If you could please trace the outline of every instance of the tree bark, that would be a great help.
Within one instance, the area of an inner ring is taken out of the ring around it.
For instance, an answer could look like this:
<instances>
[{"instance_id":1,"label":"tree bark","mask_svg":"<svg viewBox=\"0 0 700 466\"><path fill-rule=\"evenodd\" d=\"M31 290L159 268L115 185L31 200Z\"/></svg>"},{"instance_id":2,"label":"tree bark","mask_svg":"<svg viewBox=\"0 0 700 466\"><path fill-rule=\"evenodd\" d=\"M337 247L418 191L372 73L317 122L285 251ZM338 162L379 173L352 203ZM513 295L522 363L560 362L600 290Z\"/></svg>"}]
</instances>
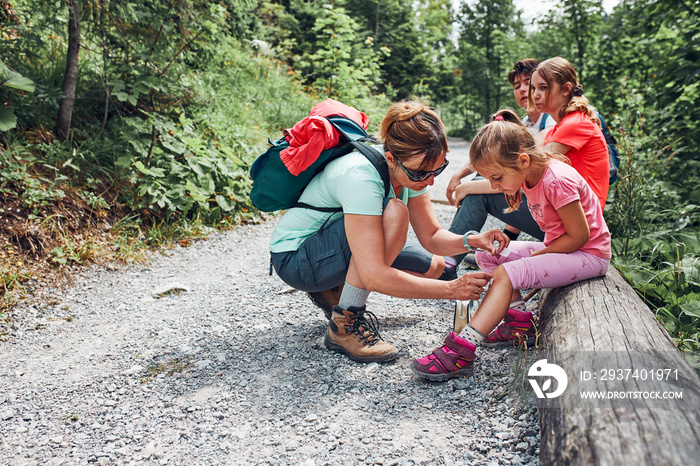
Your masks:
<instances>
[{"instance_id":1,"label":"tree bark","mask_svg":"<svg viewBox=\"0 0 700 466\"><path fill-rule=\"evenodd\" d=\"M68 38L68 46L66 64L66 68L62 90L64 95L59 107L57 119L57 127L59 135L63 140L69 136L76 89L78 66L78 60L80 45L80 5L79 0L68 0L69 9Z\"/></svg>"}]
</instances>

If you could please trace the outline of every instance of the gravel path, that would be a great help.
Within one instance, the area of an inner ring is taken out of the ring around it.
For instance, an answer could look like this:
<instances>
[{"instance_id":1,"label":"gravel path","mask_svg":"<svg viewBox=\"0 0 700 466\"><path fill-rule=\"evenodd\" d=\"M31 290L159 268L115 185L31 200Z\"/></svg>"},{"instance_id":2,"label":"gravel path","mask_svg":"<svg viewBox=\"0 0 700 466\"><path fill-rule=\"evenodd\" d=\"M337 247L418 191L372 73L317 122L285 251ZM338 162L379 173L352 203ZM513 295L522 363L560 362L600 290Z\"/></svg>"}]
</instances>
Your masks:
<instances>
[{"instance_id":1,"label":"gravel path","mask_svg":"<svg viewBox=\"0 0 700 466\"><path fill-rule=\"evenodd\" d=\"M16 465L103 464L449 464L508 465L537 464L539 433L537 413L530 395L519 396L512 367L519 354L512 349L480 350L474 377L433 384L413 378L407 364L435 348L444 337L452 321L453 302L406 300L372 294L367 307L378 315L383 338L401 348L401 358L390 364L360 364L325 349L322 341L326 323L321 311L313 307L304 293L291 291L276 275L268 276L268 240L276 219L257 225L242 226L183 248L179 246L153 257L149 264L118 268L91 266L76 272L74 283L65 290L42 289L25 300L15 311L15 327L7 342L0 343L0 464ZM440 222L449 223L454 208L436 204Z\"/></svg>"}]
</instances>

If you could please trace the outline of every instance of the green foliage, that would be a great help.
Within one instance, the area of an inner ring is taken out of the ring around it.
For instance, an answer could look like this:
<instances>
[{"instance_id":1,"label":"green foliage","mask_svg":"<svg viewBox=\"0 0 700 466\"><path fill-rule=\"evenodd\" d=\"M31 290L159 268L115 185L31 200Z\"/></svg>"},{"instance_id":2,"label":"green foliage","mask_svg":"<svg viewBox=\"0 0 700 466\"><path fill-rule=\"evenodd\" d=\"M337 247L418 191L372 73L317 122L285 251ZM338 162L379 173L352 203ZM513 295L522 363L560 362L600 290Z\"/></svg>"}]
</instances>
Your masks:
<instances>
[{"instance_id":1,"label":"green foliage","mask_svg":"<svg viewBox=\"0 0 700 466\"><path fill-rule=\"evenodd\" d=\"M628 89L634 89L641 101L649 127L653 127L658 140L675 140L684 137L673 149L683 148L673 163L682 164L696 159L700 149L700 109L694 103L700 95L699 72L700 28L698 28L698 10L672 0L621 1L610 15L600 12L599 3L586 0L560 0L559 5L551 10L539 23L540 29L531 35L529 55L542 59L557 55L567 58L575 65L590 100L605 115L623 114L629 110L628 103L620 93L620 84L625 83ZM671 175L685 172L674 170Z\"/></svg>"},{"instance_id":2,"label":"green foliage","mask_svg":"<svg viewBox=\"0 0 700 466\"><path fill-rule=\"evenodd\" d=\"M454 21L453 2L444 0L419 0L413 3L413 8L416 36L415 43L421 44L422 49L416 50L408 50L406 54L399 54L397 48L387 44L388 48L395 51L394 56L402 59L419 56L422 73L416 73L416 64L412 63L407 64L408 75L415 80L411 85L410 92L406 93L397 85L398 96L415 95L425 95L436 101L444 101L449 99L457 92L455 70L458 69L455 43L450 36ZM393 72L388 69L383 79L391 78ZM427 90L417 89L417 86L426 87ZM415 41L408 41L409 45Z\"/></svg>"},{"instance_id":3,"label":"green foliage","mask_svg":"<svg viewBox=\"0 0 700 466\"><path fill-rule=\"evenodd\" d=\"M34 92L35 88L35 85L33 81L23 76L19 73L10 69L0 60L0 90L5 87L27 92ZM0 105L0 131L7 131L15 127L17 122L16 117L12 109L4 106L5 105Z\"/></svg>"},{"instance_id":4,"label":"green foliage","mask_svg":"<svg viewBox=\"0 0 700 466\"><path fill-rule=\"evenodd\" d=\"M276 47L274 53L285 59L297 70L302 81L308 86L308 90L319 99L329 97L350 103L354 102L379 90L381 86L380 71L383 61L392 52L386 47L377 47L372 36L353 18L349 16L344 8L318 2L308 2L292 1L289 12L279 5L266 3L264 7L264 17L279 24L285 24L288 29L270 25L266 33Z\"/></svg>"},{"instance_id":5,"label":"green foliage","mask_svg":"<svg viewBox=\"0 0 700 466\"><path fill-rule=\"evenodd\" d=\"M696 351L700 348L700 299L700 240L697 234L700 224L697 214L700 208L695 202L682 194L685 189L667 180L676 153L668 141L657 142L657 138L645 132L646 118L642 109L636 108L625 120L617 119L621 129L618 139L621 158L619 180L615 186L614 199L606 214L606 220L612 233L613 263L654 311L681 349ZM621 91L631 108L639 100L624 87ZM686 173L686 184L697 187L700 177L695 173Z\"/></svg>"},{"instance_id":6,"label":"green foliage","mask_svg":"<svg viewBox=\"0 0 700 466\"><path fill-rule=\"evenodd\" d=\"M588 72L596 67L595 61L591 60L600 43L599 34L601 30L602 14L601 1L585 0L561 0L566 27L562 28L560 23L557 27L558 35L571 45L565 55L571 57L571 61L577 71L581 83L587 83Z\"/></svg>"},{"instance_id":7,"label":"green foliage","mask_svg":"<svg viewBox=\"0 0 700 466\"><path fill-rule=\"evenodd\" d=\"M36 215L39 209L55 202L65 197L65 193L60 184L68 179L59 173L52 177L50 173L42 173L40 160L22 147L18 146L15 153L11 147L6 150L0 147L0 195L8 196L20 193L23 207L30 210ZM57 167L51 167L51 171L55 172Z\"/></svg>"},{"instance_id":8,"label":"green foliage","mask_svg":"<svg viewBox=\"0 0 700 466\"><path fill-rule=\"evenodd\" d=\"M258 0L221 0L219 3L225 8L225 19L223 27L226 32L232 37L238 39L250 39L260 29L261 25L260 18L256 15L256 10L259 4Z\"/></svg>"},{"instance_id":9,"label":"green foliage","mask_svg":"<svg viewBox=\"0 0 700 466\"><path fill-rule=\"evenodd\" d=\"M206 6L182 2L174 10L168 1L87 4L83 12L83 48L74 122L75 137L67 145L51 142L51 133L44 130L60 100L59 76L62 65L53 40L42 39L42 33L26 37L29 11L48 28L51 36L65 38L65 31L48 26L50 18L56 14L65 21L68 13L57 3L42 4L31 0L17 3L16 38L11 44L15 52L34 58L24 71L39 77L35 103L18 109L22 126L35 125L48 143L31 149L19 142L15 155L3 149L1 190L22 195L26 206L35 211L65 196L65 186L78 187L88 206L106 211L110 206L90 188L99 185L117 186L118 202L125 202L133 209L146 209L162 217L203 216L214 222L252 212L246 196L250 186L247 166L264 136L258 131L274 124L274 132L309 111L308 98L292 99L283 91L294 87L293 80L281 66L261 57L251 60L250 53L223 33L231 28L230 17L245 15L242 7L251 7L251 1L241 0ZM239 105L229 109L214 105L221 94L237 98ZM99 149L90 154L89 145L107 140L110 150ZM236 71L222 65L222 56L242 67ZM255 95L244 102L238 92L244 89ZM81 158L87 145L89 156L80 162L71 153ZM267 75L267 82L256 82L261 75ZM244 106L252 111L235 112ZM252 32L237 31L238 37ZM259 120L260 126L249 124Z\"/></svg>"},{"instance_id":10,"label":"green foliage","mask_svg":"<svg viewBox=\"0 0 700 466\"><path fill-rule=\"evenodd\" d=\"M171 220L165 219L161 221L146 223L138 216L134 214L117 219L112 228L112 233L115 239L115 249L114 253L116 258L124 261L143 260L143 249L167 246L176 241L186 247L190 241L203 238L207 234L213 232L212 227L206 225L200 217L190 219L180 218Z\"/></svg>"},{"instance_id":11,"label":"green foliage","mask_svg":"<svg viewBox=\"0 0 700 466\"><path fill-rule=\"evenodd\" d=\"M45 129L60 100L60 71L65 65L56 47L67 33L50 25L50 18L57 16L64 22L68 13L59 2L44 3L28 0L17 3L17 16L13 21L14 39L8 43L16 54L31 58L23 70L38 79L36 100L19 109L22 127L34 126L42 144L30 148L27 141L8 142L2 149L1 193L21 196L25 207L40 219L41 209L64 198L69 188L77 188L86 204L96 211L106 211L114 202L164 218L200 217L213 224L222 220L250 216L248 163L261 151L264 139L303 118L318 98L304 94L293 73L262 50L256 57L231 36L243 37L259 27L257 20L250 20L250 29L231 32L230 18L243 15L252 2L244 0L205 5L183 2L174 7L167 1L86 4L83 13L83 49L74 121L74 139L65 143L52 142L52 134ZM329 79L336 80L331 94L376 113L383 104L369 103L370 88L379 76L376 51L361 40L359 46L344 34L335 36L341 42L339 59L318 70L317 86L326 88ZM348 26L340 32L357 33L357 24L337 8L330 17ZM107 202L93 189L107 185L116 188L117 199ZM325 47L331 42L323 34L334 29L320 17L316 32ZM308 56L326 62L324 53L336 51L335 45ZM26 27L30 11L45 29ZM20 84L18 75L12 75L9 84ZM356 68L367 74L355 80ZM64 256L54 250L58 262Z\"/></svg>"},{"instance_id":12,"label":"green foliage","mask_svg":"<svg viewBox=\"0 0 700 466\"><path fill-rule=\"evenodd\" d=\"M19 90L29 92L33 92L35 88L34 82L9 68L5 64L0 61L0 85Z\"/></svg>"},{"instance_id":13,"label":"green foliage","mask_svg":"<svg viewBox=\"0 0 700 466\"><path fill-rule=\"evenodd\" d=\"M333 74L343 80L341 60L347 60L351 68L362 67L357 76L370 86L362 91L366 97L371 93L385 94L391 98L400 99L412 94L447 96L454 85L453 74L455 67L450 53L455 49L450 37L452 19L451 2L444 0L423 0L411 3L392 1L365 0L355 1L339 0L331 4L322 0L292 0L287 2L263 3L259 11L263 22L259 38L270 41L279 56L284 58L290 66L303 72L301 78L305 84L314 86L315 91L329 96L328 88L335 89ZM318 78L314 67L324 67L321 82L314 84ZM343 86L337 85L341 92L336 94L345 100ZM319 31L317 26L322 23L326 25L326 29ZM362 64L356 63L347 57L359 58ZM314 57L313 68L308 63L309 57ZM348 93L355 99L354 91Z\"/></svg>"},{"instance_id":14,"label":"green foliage","mask_svg":"<svg viewBox=\"0 0 700 466\"><path fill-rule=\"evenodd\" d=\"M117 167L131 169L130 179L137 187L127 199L135 208L163 210L172 214L200 214L211 216L211 221L217 221L225 216L233 214L243 206L248 206L247 192L251 183L246 174L246 163L227 147L216 144L214 140L203 138L201 133L206 133L206 128L197 128L194 121L182 115L177 124L155 114L145 121L137 118L125 118L126 125L119 132L125 143L132 149L116 161Z\"/></svg>"},{"instance_id":15,"label":"green foliage","mask_svg":"<svg viewBox=\"0 0 700 466\"><path fill-rule=\"evenodd\" d=\"M398 100L412 95L447 96L453 83L454 61L447 57L455 48L449 37L453 21L451 2L443 0L424 0L413 2L368 0L357 1L344 0L339 2L364 29L365 35L372 38L373 46L376 51L387 50L391 53L384 58L381 64L381 79L377 89Z\"/></svg>"},{"instance_id":16,"label":"green foliage","mask_svg":"<svg viewBox=\"0 0 700 466\"><path fill-rule=\"evenodd\" d=\"M73 240L66 236L64 239L65 242L64 246L58 246L53 248L50 253L50 260L53 264L58 266L73 265L81 265L86 263L93 259L94 255L94 245L92 241L88 240L82 241L81 244L75 244Z\"/></svg>"},{"instance_id":17,"label":"green foliage","mask_svg":"<svg viewBox=\"0 0 700 466\"><path fill-rule=\"evenodd\" d=\"M616 256L614 263L627 280L632 284L647 303L654 309L658 319L668 331L680 349L696 351L700 348L700 290L700 262L695 245L694 255L686 257L688 244L674 242L672 235L652 244L650 253L644 254L648 249L639 249L641 257Z\"/></svg>"},{"instance_id":18,"label":"green foliage","mask_svg":"<svg viewBox=\"0 0 700 466\"><path fill-rule=\"evenodd\" d=\"M74 193L97 215L111 208L101 194L105 192L104 185L111 183L113 172L103 166L100 158L111 159L106 155L99 139L88 141L74 147L70 142L54 142L29 144L10 134L7 138L0 138L0 184L0 196L7 198L18 197L21 201L20 206L27 211L29 220L39 220L46 215L51 215L51 209L46 209L65 199L68 192ZM33 138L42 134L27 134Z\"/></svg>"},{"instance_id":19,"label":"green foliage","mask_svg":"<svg viewBox=\"0 0 700 466\"><path fill-rule=\"evenodd\" d=\"M378 51L373 48L373 39L369 37L362 37L362 32L357 22L347 15L344 9L327 6L323 15L317 18L312 30L317 34L313 53L305 53L295 64L304 74L310 85L310 89L318 95L337 99L343 101L352 101L369 94L378 87L380 75L379 70L382 57L390 54L389 49L382 47Z\"/></svg>"},{"instance_id":20,"label":"green foliage","mask_svg":"<svg viewBox=\"0 0 700 466\"><path fill-rule=\"evenodd\" d=\"M524 58L520 53L524 33L523 26L512 0L498 0L489 2L463 3L460 16L459 62L460 72L458 87L463 95L460 99L463 105L468 105L469 111L465 112L463 124L464 136L473 134L488 120L489 116L501 107L512 105L512 91L507 80L507 74L517 60Z\"/></svg>"}]
</instances>

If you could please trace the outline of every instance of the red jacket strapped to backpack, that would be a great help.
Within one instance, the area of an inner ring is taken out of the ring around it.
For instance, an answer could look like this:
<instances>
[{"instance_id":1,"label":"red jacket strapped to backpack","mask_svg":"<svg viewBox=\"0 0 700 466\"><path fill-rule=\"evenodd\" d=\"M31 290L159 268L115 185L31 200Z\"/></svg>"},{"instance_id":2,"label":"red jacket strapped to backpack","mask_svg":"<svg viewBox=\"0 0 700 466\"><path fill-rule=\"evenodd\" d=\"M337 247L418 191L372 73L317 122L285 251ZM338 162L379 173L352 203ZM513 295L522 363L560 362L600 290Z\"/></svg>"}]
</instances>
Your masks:
<instances>
[{"instance_id":1,"label":"red jacket strapped to backpack","mask_svg":"<svg viewBox=\"0 0 700 466\"><path fill-rule=\"evenodd\" d=\"M363 113L347 105L332 99L328 99L313 107L309 116L300 121L291 129L285 129L284 134L290 146L280 153L280 158L291 174L296 176L314 163L324 149L336 146L339 142L340 135L324 117L336 115L341 115L353 120L366 130L370 119Z\"/></svg>"}]
</instances>

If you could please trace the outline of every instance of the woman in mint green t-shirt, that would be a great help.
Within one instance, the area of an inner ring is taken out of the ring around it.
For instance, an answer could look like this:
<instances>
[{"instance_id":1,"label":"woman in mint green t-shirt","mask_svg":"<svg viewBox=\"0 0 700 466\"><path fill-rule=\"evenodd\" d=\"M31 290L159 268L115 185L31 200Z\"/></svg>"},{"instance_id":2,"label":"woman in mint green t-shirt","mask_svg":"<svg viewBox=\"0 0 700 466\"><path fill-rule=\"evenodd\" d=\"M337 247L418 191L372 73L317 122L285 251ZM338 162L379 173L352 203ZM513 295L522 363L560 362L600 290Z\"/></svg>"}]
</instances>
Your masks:
<instances>
[{"instance_id":1,"label":"woman in mint green t-shirt","mask_svg":"<svg viewBox=\"0 0 700 466\"><path fill-rule=\"evenodd\" d=\"M374 166L360 153L352 153L333 161L309 183L299 201L317 207L342 207L342 213L331 214L303 208L292 208L284 215L273 233L270 244L273 265L279 276L289 285L309 293L313 301L323 308L329 321L325 341L327 348L346 354L354 360L382 362L396 359L399 350L380 338L377 328L377 319L365 306L369 291L406 298L466 300L478 298L491 276L482 272L466 274L452 281L439 280L445 266L444 257L479 248L498 253L507 245L507 237L497 228L481 234L472 231L459 236L442 228L432 208L428 189L446 166L447 143L442 123L437 113L422 102L410 99L392 105L383 119L380 130L381 146L376 146L384 155L389 170L390 194L385 199L383 183ZM406 240L410 223L420 244Z\"/></svg>"}]
</instances>

